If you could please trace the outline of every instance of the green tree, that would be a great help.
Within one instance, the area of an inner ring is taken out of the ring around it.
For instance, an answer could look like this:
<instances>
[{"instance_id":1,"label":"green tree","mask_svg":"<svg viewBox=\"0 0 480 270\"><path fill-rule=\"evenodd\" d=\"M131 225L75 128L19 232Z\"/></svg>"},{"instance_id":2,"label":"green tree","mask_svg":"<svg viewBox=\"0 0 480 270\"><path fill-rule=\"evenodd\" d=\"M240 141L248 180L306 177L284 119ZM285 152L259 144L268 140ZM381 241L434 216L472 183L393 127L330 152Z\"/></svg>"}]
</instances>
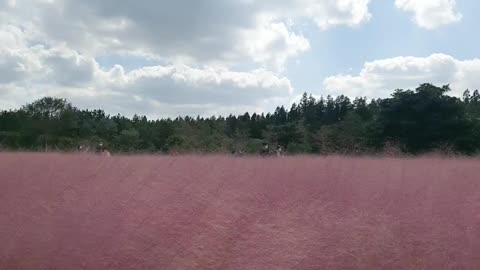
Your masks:
<instances>
[{"instance_id":1,"label":"green tree","mask_svg":"<svg viewBox=\"0 0 480 270\"><path fill-rule=\"evenodd\" d=\"M409 91L398 90L393 94L391 98L384 100L381 104L381 108L380 119L383 130L384 141L389 141L400 144L403 149L408 152L415 153L429 151L447 145L461 151L468 151L462 141L471 134L472 130L467 120L464 108L461 103L457 98L447 96L446 93L450 91L449 86L437 87L430 84L423 84L414 91Z\"/></svg>"},{"instance_id":2,"label":"green tree","mask_svg":"<svg viewBox=\"0 0 480 270\"><path fill-rule=\"evenodd\" d=\"M127 129L129 130L125 130L121 131L119 135L116 139L116 148L122 151L133 151L138 149L138 146L140 142L140 136L139 132L135 129Z\"/></svg>"}]
</instances>

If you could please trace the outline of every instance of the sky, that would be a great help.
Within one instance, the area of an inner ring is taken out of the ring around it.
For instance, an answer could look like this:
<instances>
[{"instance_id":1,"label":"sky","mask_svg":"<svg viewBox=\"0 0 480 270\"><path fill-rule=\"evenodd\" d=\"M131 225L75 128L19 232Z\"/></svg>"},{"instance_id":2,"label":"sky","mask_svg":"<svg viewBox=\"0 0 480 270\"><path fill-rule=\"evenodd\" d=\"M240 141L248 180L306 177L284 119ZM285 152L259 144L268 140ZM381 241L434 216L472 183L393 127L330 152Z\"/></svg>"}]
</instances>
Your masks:
<instances>
[{"instance_id":1,"label":"sky","mask_svg":"<svg viewBox=\"0 0 480 270\"><path fill-rule=\"evenodd\" d=\"M480 50L478 33L480 1L472 0L178 0L101 0L0 0L0 109L14 109L45 96L65 98L79 108L100 108L111 114L146 115L150 118L175 117L181 115L201 116L239 114L246 112L272 112L277 105L289 106L305 92L318 96L343 94L353 98L358 96L370 98L387 97L396 89L413 89L422 83L450 84L453 95L461 95L464 90L480 88Z\"/></svg>"}]
</instances>

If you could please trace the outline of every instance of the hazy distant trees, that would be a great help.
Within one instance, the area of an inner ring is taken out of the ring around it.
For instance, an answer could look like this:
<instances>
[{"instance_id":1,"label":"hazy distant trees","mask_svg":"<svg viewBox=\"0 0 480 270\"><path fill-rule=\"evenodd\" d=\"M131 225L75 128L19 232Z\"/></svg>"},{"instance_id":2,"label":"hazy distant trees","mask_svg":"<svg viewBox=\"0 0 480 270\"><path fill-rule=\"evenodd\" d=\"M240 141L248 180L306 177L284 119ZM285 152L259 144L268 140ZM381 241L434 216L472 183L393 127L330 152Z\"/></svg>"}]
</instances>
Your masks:
<instances>
[{"instance_id":1,"label":"hazy distant trees","mask_svg":"<svg viewBox=\"0 0 480 270\"><path fill-rule=\"evenodd\" d=\"M102 110L79 110L65 100L47 97L26 105L17 110L0 112L0 147L10 149L37 150L73 150L80 144L94 144L101 140L113 151L128 152L132 151L153 152L185 151L190 152L230 152L234 151L257 152L264 141L274 145L280 145L290 153L371 153L381 151L385 145L397 145L402 151L415 154L440 149L469 154L478 153L480 148L480 95L478 91L465 90L462 99L448 96L449 86L437 87L430 84L423 84L414 90L396 90L389 98L372 100L362 97L352 99L342 95L335 97L330 96L316 98L305 93L300 100L288 109L280 105L274 112L265 114L247 113L237 116L201 118L181 117L174 119L165 119L153 120L143 116L135 116L131 119L119 115L109 116Z\"/></svg>"}]
</instances>

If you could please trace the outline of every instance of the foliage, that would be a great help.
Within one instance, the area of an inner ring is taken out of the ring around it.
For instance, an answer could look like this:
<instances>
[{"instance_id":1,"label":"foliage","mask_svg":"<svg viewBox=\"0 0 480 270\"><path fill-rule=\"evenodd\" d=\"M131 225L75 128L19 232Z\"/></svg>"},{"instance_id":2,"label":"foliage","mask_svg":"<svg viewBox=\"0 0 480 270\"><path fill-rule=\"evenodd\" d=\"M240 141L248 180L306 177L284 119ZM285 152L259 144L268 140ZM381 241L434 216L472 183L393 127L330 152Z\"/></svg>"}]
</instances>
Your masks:
<instances>
[{"instance_id":1,"label":"foliage","mask_svg":"<svg viewBox=\"0 0 480 270\"><path fill-rule=\"evenodd\" d=\"M401 151L416 154L441 149L467 154L480 153L480 92L466 90L462 99L448 96L449 86L438 87L424 83L414 90L396 90L389 98L372 100L361 97L352 100L345 96L316 98L305 93L299 102L292 105L289 110L282 106L267 114L247 113L237 116L203 118L181 117L174 119L149 120L144 116L135 116L131 119L119 115L111 116L100 110L79 110L65 100L48 97L40 99L17 110L0 111L0 149L43 151L72 151L80 145L92 147L101 140L112 152L233 152L258 153L262 144L266 142L273 146L279 145L289 153L370 153L387 149L391 145L398 146Z\"/></svg>"}]
</instances>

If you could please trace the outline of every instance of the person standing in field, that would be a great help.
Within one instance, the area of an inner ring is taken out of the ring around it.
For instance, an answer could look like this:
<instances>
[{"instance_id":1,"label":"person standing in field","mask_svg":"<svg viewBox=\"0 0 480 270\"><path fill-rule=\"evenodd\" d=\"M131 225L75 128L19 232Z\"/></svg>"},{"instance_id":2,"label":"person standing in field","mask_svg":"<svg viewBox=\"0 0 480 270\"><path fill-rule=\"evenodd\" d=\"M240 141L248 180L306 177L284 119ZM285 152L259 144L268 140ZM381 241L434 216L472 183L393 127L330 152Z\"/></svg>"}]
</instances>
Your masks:
<instances>
[{"instance_id":1,"label":"person standing in field","mask_svg":"<svg viewBox=\"0 0 480 270\"><path fill-rule=\"evenodd\" d=\"M281 146L282 145L277 145L276 153L277 157L283 156L283 150Z\"/></svg>"},{"instance_id":2,"label":"person standing in field","mask_svg":"<svg viewBox=\"0 0 480 270\"><path fill-rule=\"evenodd\" d=\"M106 149L105 149L102 154L102 155L106 157L110 157L111 155L111 153Z\"/></svg>"},{"instance_id":3,"label":"person standing in field","mask_svg":"<svg viewBox=\"0 0 480 270\"><path fill-rule=\"evenodd\" d=\"M270 149L268 143L263 143L263 148L262 146L261 154L262 156L266 156L270 154Z\"/></svg>"},{"instance_id":4,"label":"person standing in field","mask_svg":"<svg viewBox=\"0 0 480 270\"><path fill-rule=\"evenodd\" d=\"M102 153L105 149L103 142L99 142L96 149L96 153Z\"/></svg>"},{"instance_id":5,"label":"person standing in field","mask_svg":"<svg viewBox=\"0 0 480 270\"><path fill-rule=\"evenodd\" d=\"M107 149L103 143L104 142L99 142L98 147L97 145L96 153L103 156L110 157L111 155L109 151Z\"/></svg>"}]
</instances>

